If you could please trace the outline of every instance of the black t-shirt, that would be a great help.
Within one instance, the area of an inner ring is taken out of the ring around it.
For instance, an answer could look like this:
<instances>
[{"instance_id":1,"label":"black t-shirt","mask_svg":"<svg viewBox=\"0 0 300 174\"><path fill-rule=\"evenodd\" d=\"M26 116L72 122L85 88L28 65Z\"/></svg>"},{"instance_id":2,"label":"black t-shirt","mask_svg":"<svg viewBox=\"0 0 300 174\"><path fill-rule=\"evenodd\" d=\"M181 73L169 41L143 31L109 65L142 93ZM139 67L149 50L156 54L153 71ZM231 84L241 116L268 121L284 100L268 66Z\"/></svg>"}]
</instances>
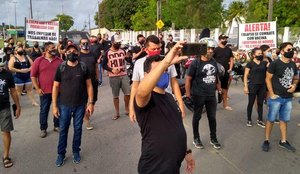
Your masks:
<instances>
[{"instance_id":1,"label":"black t-shirt","mask_svg":"<svg viewBox=\"0 0 300 174\"><path fill-rule=\"evenodd\" d=\"M265 61L261 61L260 64L257 64L253 61L251 61L247 63L246 68L248 68L250 69L248 79L248 83L251 84L265 84L266 73L267 67L267 62Z\"/></svg>"},{"instance_id":2,"label":"black t-shirt","mask_svg":"<svg viewBox=\"0 0 300 174\"><path fill-rule=\"evenodd\" d=\"M9 89L11 88L15 88L14 78L13 78L12 74L4 69L3 68L1 72L0 70L0 110L5 108L10 107L9 96Z\"/></svg>"},{"instance_id":3,"label":"black t-shirt","mask_svg":"<svg viewBox=\"0 0 300 174\"><path fill-rule=\"evenodd\" d=\"M267 71L272 74L273 74L272 81L272 85L274 93L274 94L278 95L283 98L289 98L293 97L293 94L286 91L290 88L291 84L292 86L293 77L296 75L298 75L296 64L292 61L288 62L290 63L285 63L279 59L278 59L274 61L270 63L270 64Z\"/></svg>"},{"instance_id":4,"label":"black t-shirt","mask_svg":"<svg viewBox=\"0 0 300 174\"><path fill-rule=\"evenodd\" d=\"M166 47L168 50L168 52L166 54L170 51L171 48L173 48L173 46L177 43L173 41L172 42L168 42L166 46Z\"/></svg>"},{"instance_id":5,"label":"black t-shirt","mask_svg":"<svg viewBox=\"0 0 300 174\"><path fill-rule=\"evenodd\" d=\"M192 77L192 93L193 95L202 96L215 96L217 75L218 72L217 67L217 63L212 59L208 61L203 61L198 58L191 63L191 64L188 71L188 75Z\"/></svg>"},{"instance_id":6,"label":"black t-shirt","mask_svg":"<svg viewBox=\"0 0 300 174\"><path fill-rule=\"evenodd\" d=\"M7 61L9 61L9 60L12 54L13 56L14 52L14 47L10 48L12 47L5 47L3 50L3 51L5 54Z\"/></svg>"},{"instance_id":7,"label":"black t-shirt","mask_svg":"<svg viewBox=\"0 0 300 174\"><path fill-rule=\"evenodd\" d=\"M141 51L141 47L137 45L133 47L132 48L132 53L135 53L136 54L140 52ZM137 60L146 56L147 56L147 54L144 50L135 60Z\"/></svg>"},{"instance_id":8,"label":"black t-shirt","mask_svg":"<svg viewBox=\"0 0 300 174\"><path fill-rule=\"evenodd\" d=\"M108 40L104 40L102 43L102 47L104 51L105 52L110 49L110 48L112 44L111 45L111 41Z\"/></svg>"},{"instance_id":9,"label":"black t-shirt","mask_svg":"<svg viewBox=\"0 0 300 174\"><path fill-rule=\"evenodd\" d=\"M86 64L90 73L91 78L94 79L96 78L96 68L97 58L94 54L90 52L86 54L81 52L80 53L78 59Z\"/></svg>"},{"instance_id":10,"label":"black t-shirt","mask_svg":"<svg viewBox=\"0 0 300 174\"><path fill-rule=\"evenodd\" d=\"M165 55L165 41L162 40L160 41L161 45L161 50L160 54L163 55Z\"/></svg>"},{"instance_id":11,"label":"black t-shirt","mask_svg":"<svg viewBox=\"0 0 300 174\"><path fill-rule=\"evenodd\" d=\"M84 71L79 62L75 67L72 67L66 64L64 69L62 73L61 71L62 67L61 69L62 63L57 70L54 80L58 82L60 82L60 101L62 105L71 106L69 107L78 106L84 104L87 102L87 91L86 80L91 78L87 67Z\"/></svg>"},{"instance_id":12,"label":"black t-shirt","mask_svg":"<svg viewBox=\"0 0 300 174\"><path fill-rule=\"evenodd\" d=\"M95 55L98 60L99 58L100 57L102 48L100 47L103 46L97 43L96 43L92 45L90 45L90 51Z\"/></svg>"},{"instance_id":13,"label":"black t-shirt","mask_svg":"<svg viewBox=\"0 0 300 174\"><path fill-rule=\"evenodd\" d=\"M179 174L181 163L183 161L187 147L186 143L187 139L186 134L181 115L181 112L172 95L168 93L164 94L160 94L152 91L150 102L144 107L140 109L134 101L134 105L137 119L142 137L142 153L139 162L138 169L138 173L148 174L152 173L159 174Z\"/></svg>"},{"instance_id":14,"label":"black t-shirt","mask_svg":"<svg viewBox=\"0 0 300 174\"><path fill-rule=\"evenodd\" d=\"M227 73L227 71L228 71L230 67L229 62L230 64L230 58L233 57L234 57L231 49L227 47L223 48L222 48L218 46L214 50L214 56L215 60L223 66Z\"/></svg>"}]
</instances>

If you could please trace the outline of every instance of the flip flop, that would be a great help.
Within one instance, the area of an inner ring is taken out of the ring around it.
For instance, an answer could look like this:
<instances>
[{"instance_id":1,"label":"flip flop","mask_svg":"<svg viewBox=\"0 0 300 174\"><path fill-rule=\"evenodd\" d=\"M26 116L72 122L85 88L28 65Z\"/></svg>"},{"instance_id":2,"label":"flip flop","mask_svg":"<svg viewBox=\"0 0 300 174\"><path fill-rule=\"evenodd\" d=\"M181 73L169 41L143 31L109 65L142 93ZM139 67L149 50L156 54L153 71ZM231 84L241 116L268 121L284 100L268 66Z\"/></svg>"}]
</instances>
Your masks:
<instances>
[{"instance_id":1,"label":"flip flop","mask_svg":"<svg viewBox=\"0 0 300 174\"><path fill-rule=\"evenodd\" d=\"M121 116L117 115L113 117L112 120L116 120L120 118L120 117Z\"/></svg>"},{"instance_id":2,"label":"flip flop","mask_svg":"<svg viewBox=\"0 0 300 174\"><path fill-rule=\"evenodd\" d=\"M223 109L230 111L234 110L229 106L227 106Z\"/></svg>"},{"instance_id":3,"label":"flip flop","mask_svg":"<svg viewBox=\"0 0 300 174\"><path fill-rule=\"evenodd\" d=\"M3 164L5 168L9 168L13 166L13 163L11 159L12 158L6 157L4 158L3 159Z\"/></svg>"}]
</instances>

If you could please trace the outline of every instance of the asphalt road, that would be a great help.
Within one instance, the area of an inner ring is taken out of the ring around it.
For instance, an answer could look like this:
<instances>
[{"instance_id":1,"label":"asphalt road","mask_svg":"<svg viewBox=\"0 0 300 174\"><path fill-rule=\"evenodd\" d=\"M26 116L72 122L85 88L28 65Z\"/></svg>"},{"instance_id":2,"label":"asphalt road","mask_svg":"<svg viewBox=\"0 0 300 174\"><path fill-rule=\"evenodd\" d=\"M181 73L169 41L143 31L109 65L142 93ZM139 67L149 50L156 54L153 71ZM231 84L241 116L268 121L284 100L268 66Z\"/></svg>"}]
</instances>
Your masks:
<instances>
[{"instance_id":1,"label":"asphalt road","mask_svg":"<svg viewBox=\"0 0 300 174\"><path fill-rule=\"evenodd\" d=\"M123 100L121 100L121 118L115 121L110 120L114 113L114 109L112 100L112 96L107 77L105 77L104 86L99 87L99 94L92 120L95 130L87 131L84 126L82 140L81 163L76 165L72 163L71 145L73 132L70 128L67 152L67 159L65 165L59 168L55 166L56 155L56 151L58 140L58 133L52 132L53 124L49 118L49 133L47 137L43 139L39 137L40 132L39 127L39 117L38 119L39 108L31 106L27 96L21 96L22 114L18 120L14 120L15 129L12 133L13 142L12 140L11 156L14 162L14 166L10 169L6 169L0 164L0 174L94 174L133 174L137 173L137 166L140 154L141 138L138 125L131 123L125 113ZM209 142L209 132L208 123L205 113L200 122L200 132L205 148L200 150L195 148L192 144L192 113L187 110L187 116L184 122L188 138L188 145L192 148L194 156L196 160L196 174L278 174L276 173L295 174L300 173L300 127L295 124L300 123L299 113L300 107L296 99L294 99L292 117L288 129L288 141L298 149L295 153L289 152L279 147L278 144L280 137L279 125L275 125L271 137L271 147L270 152L266 153L261 150L261 145L264 139L264 129L255 125L250 128L246 127L246 112L247 98L242 92L242 82L237 84L233 83L229 92L230 96L229 104L233 107L234 111L224 111L219 104L217 114L217 133L219 141L222 145L222 149L218 150L213 149ZM184 173L185 162L182 162L182 173ZM253 120L256 120L257 114L253 111ZM0 153L2 153L2 146L0 146ZM266 116L266 105L264 112Z\"/></svg>"}]
</instances>

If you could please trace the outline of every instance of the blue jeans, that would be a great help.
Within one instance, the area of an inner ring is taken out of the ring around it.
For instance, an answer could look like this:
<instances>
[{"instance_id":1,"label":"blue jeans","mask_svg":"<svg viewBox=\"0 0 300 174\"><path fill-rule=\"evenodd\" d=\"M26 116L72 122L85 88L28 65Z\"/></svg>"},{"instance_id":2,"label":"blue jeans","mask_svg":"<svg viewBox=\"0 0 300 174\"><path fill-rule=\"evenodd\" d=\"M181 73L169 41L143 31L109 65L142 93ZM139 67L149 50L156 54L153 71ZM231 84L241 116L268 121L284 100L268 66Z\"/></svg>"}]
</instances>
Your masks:
<instances>
[{"instance_id":1,"label":"blue jeans","mask_svg":"<svg viewBox=\"0 0 300 174\"><path fill-rule=\"evenodd\" d=\"M42 96L40 96L40 115L39 113L40 121L40 129L43 130L47 130L48 126L48 118L50 107L52 100L52 95L51 93L49 94L45 94ZM57 118L53 117L54 127L59 127L59 120Z\"/></svg>"},{"instance_id":2,"label":"blue jeans","mask_svg":"<svg viewBox=\"0 0 300 174\"><path fill-rule=\"evenodd\" d=\"M82 127L85 110L85 105L83 105L72 107L67 106L63 105L60 105L60 110L61 110L59 118L60 123L59 125L60 129L58 147L58 154L63 155L65 155L66 151L68 135L68 132L70 124L72 118L73 116L73 122L74 132L72 148L73 153L79 153L81 149L80 150L82 131Z\"/></svg>"},{"instance_id":3,"label":"blue jeans","mask_svg":"<svg viewBox=\"0 0 300 174\"><path fill-rule=\"evenodd\" d=\"M98 67L99 65L99 83L102 83L102 63L99 63Z\"/></svg>"},{"instance_id":4,"label":"blue jeans","mask_svg":"<svg viewBox=\"0 0 300 174\"><path fill-rule=\"evenodd\" d=\"M268 102L268 121L270 122L274 122L279 112L279 120L282 121L286 122L290 120L290 118L292 107L292 98L283 98L279 97L275 99L273 99L269 98L267 104Z\"/></svg>"}]
</instances>

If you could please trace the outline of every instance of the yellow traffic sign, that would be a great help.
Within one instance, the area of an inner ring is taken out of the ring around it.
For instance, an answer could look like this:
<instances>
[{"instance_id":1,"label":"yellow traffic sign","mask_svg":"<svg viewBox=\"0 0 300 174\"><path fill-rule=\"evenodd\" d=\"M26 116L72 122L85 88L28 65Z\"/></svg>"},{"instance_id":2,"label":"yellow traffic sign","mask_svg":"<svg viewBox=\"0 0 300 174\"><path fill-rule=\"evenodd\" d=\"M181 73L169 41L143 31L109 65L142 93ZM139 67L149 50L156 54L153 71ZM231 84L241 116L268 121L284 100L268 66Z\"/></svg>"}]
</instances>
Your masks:
<instances>
[{"instance_id":1,"label":"yellow traffic sign","mask_svg":"<svg viewBox=\"0 0 300 174\"><path fill-rule=\"evenodd\" d=\"M162 20L160 20L156 22L156 26L160 29L164 26L164 24Z\"/></svg>"}]
</instances>

